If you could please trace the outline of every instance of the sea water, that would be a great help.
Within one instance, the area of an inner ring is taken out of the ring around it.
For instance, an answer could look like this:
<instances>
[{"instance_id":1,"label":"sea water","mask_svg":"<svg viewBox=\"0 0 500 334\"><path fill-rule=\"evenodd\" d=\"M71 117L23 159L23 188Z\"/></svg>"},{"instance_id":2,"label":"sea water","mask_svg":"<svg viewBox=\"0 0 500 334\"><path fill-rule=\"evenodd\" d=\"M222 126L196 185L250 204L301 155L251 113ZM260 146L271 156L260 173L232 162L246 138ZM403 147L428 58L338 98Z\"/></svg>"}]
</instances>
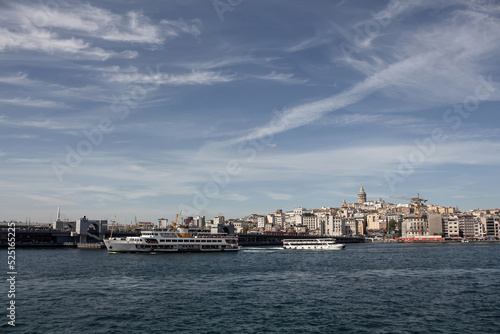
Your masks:
<instances>
[{"instance_id":1,"label":"sea water","mask_svg":"<svg viewBox=\"0 0 500 334\"><path fill-rule=\"evenodd\" d=\"M17 249L16 306L16 327L9 326L6 315L8 286L5 282L1 299L4 311L0 332L17 333L500 333L500 243L479 244L348 244L345 250L328 251L284 250L279 247L243 248L237 253L131 254L110 254L105 250L67 249Z\"/></svg>"}]
</instances>

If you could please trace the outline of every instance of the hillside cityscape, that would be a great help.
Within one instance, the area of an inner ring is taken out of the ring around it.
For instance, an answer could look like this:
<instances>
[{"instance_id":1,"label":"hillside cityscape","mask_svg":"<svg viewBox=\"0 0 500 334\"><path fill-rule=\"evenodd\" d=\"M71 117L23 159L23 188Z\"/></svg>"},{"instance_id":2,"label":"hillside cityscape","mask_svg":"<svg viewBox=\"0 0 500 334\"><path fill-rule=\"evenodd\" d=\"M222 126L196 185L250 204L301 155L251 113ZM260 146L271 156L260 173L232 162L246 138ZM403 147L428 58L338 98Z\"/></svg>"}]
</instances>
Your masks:
<instances>
[{"instance_id":1,"label":"hillside cityscape","mask_svg":"<svg viewBox=\"0 0 500 334\"><path fill-rule=\"evenodd\" d=\"M267 214L257 213L241 218L228 218L220 215L208 220L205 216L183 216L179 213L174 221L170 221L166 218L159 218L157 222L137 221L127 224L112 222L104 219L98 220L90 220L86 217L73 221L61 218L60 207L56 218L51 224L45 224L26 222L16 222L18 226L34 228L67 231L79 230L84 226L97 229L99 233L105 233L113 229L117 231L130 232L155 229L167 229L173 225L189 227L190 230L214 233L243 234L260 233L289 233L336 237L345 236L364 236L382 240L417 241L466 240L491 240L500 239L500 209L482 209L461 211L457 208L424 203L428 200L418 197L392 197L396 199L406 200L406 203L391 203L379 198L375 200L368 200L362 184L355 203L347 203L345 198L339 207L322 207L318 209L308 209L300 206L288 211L279 209ZM8 224L4 221L2 225Z\"/></svg>"}]
</instances>

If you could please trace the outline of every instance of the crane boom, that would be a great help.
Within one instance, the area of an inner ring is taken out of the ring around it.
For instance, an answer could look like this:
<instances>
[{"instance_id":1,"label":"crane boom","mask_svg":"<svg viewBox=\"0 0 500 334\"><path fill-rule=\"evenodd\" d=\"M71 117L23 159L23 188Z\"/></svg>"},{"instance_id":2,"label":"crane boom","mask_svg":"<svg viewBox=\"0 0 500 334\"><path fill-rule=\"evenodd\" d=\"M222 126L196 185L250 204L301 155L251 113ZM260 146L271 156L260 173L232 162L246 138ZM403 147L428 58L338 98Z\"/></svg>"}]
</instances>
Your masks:
<instances>
[{"instance_id":1,"label":"crane boom","mask_svg":"<svg viewBox=\"0 0 500 334\"><path fill-rule=\"evenodd\" d=\"M183 214L182 213L182 209L179 214L176 214L176 217L174 223L172 227L172 231L173 230L175 231L177 227L177 222L179 215Z\"/></svg>"},{"instance_id":2,"label":"crane boom","mask_svg":"<svg viewBox=\"0 0 500 334\"><path fill-rule=\"evenodd\" d=\"M417 193L417 197L409 198L411 197L397 196L390 196L390 198L404 199L409 200L413 203L416 203L417 205L418 216L419 228L419 234L421 237L422 233L421 214L421 207L422 203L424 203L428 201L429 200L420 198L419 192Z\"/></svg>"}]
</instances>

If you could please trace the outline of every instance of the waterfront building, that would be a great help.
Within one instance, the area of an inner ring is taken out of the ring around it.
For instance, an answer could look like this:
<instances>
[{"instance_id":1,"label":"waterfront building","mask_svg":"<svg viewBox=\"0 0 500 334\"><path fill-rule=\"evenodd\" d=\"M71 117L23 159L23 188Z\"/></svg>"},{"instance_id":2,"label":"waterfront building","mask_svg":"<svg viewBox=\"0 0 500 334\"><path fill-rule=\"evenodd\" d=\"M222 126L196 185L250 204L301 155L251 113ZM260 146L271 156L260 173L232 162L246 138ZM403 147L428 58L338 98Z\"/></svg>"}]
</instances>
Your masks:
<instances>
[{"instance_id":1,"label":"waterfront building","mask_svg":"<svg viewBox=\"0 0 500 334\"><path fill-rule=\"evenodd\" d=\"M244 229L249 229L249 228L251 225L251 223L243 220L235 219L231 219L229 220L230 224L234 226L234 230L236 234L241 233L243 233Z\"/></svg>"},{"instance_id":2,"label":"waterfront building","mask_svg":"<svg viewBox=\"0 0 500 334\"><path fill-rule=\"evenodd\" d=\"M198 217L194 217L192 223L198 228L205 228L206 226L205 216L196 216Z\"/></svg>"},{"instance_id":3,"label":"waterfront building","mask_svg":"<svg viewBox=\"0 0 500 334\"><path fill-rule=\"evenodd\" d=\"M159 218L158 221L158 225L160 229L167 229L169 225L168 224L168 219L166 218Z\"/></svg>"},{"instance_id":4,"label":"waterfront building","mask_svg":"<svg viewBox=\"0 0 500 334\"><path fill-rule=\"evenodd\" d=\"M462 233L463 237L468 238L478 237L482 236L481 230L480 227L480 221L479 221L472 215L462 215L458 217L459 229Z\"/></svg>"},{"instance_id":5,"label":"waterfront building","mask_svg":"<svg viewBox=\"0 0 500 334\"><path fill-rule=\"evenodd\" d=\"M444 235L450 238L455 238L460 237L460 232L458 218L457 216L449 216L447 220L447 236L446 234Z\"/></svg>"},{"instance_id":6,"label":"waterfront building","mask_svg":"<svg viewBox=\"0 0 500 334\"><path fill-rule=\"evenodd\" d=\"M379 222L379 231L386 231L387 229L387 220L385 219L380 219Z\"/></svg>"},{"instance_id":7,"label":"waterfront building","mask_svg":"<svg viewBox=\"0 0 500 334\"><path fill-rule=\"evenodd\" d=\"M214 225L218 225L226 223L225 222L225 217L223 216L218 216L214 218L213 223Z\"/></svg>"},{"instance_id":8,"label":"waterfront building","mask_svg":"<svg viewBox=\"0 0 500 334\"><path fill-rule=\"evenodd\" d=\"M281 209L277 209L272 215L273 215L274 223L275 224L281 229L284 229L286 224L286 219L285 215Z\"/></svg>"},{"instance_id":9,"label":"waterfront building","mask_svg":"<svg viewBox=\"0 0 500 334\"><path fill-rule=\"evenodd\" d=\"M489 215L488 216L484 216L480 218L481 222L483 226L483 229L485 233L484 235L487 236L495 236L495 222L493 216Z\"/></svg>"},{"instance_id":10,"label":"waterfront building","mask_svg":"<svg viewBox=\"0 0 500 334\"><path fill-rule=\"evenodd\" d=\"M345 234L345 221L343 217L339 215L328 215L326 220L325 221L325 233L323 234L330 236L340 236L344 234Z\"/></svg>"},{"instance_id":11,"label":"waterfront building","mask_svg":"<svg viewBox=\"0 0 500 334\"><path fill-rule=\"evenodd\" d=\"M392 220L396 221L397 222L401 222L403 219L403 215L395 213L389 213L386 215L386 219L388 223L389 222Z\"/></svg>"},{"instance_id":12,"label":"waterfront building","mask_svg":"<svg viewBox=\"0 0 500 334\"><path fill-rule=\"evenodd\" d=\"M496 215L487 215L481 217L480 220L483 230L483 235L486 236L491 236L500 237L500 216Z\"/></svg>"},{"instance_id":13,"label":"waterfront building","mask_svg":"<svg viewBox=\"0 0 500 334\"><path fill-rule=\"evenodd\" d=\"M317 230L319 226L318 226L316 217L314 214L310 213L306 213L301 216L302 218L302 225L306 226L308 231L313 231Z\"/></svg>"},{"instance_id":14,"label":"waterfront building","mask_svg":"<svg viewBox=\"0 0 500 334\"><path fill-rule=\"evenodd\" d=\"M181 225L188 226L194 226L193 223L193 217L191 216L189 216L185 218L183 216L182 221L183 224Z\"/></svg>"},{"instance_id":15,"label":"waterfront building","mask_svg":"<svg viewBox=\"0 0 500 334\"><path fill-rule=\"evenodd\" d=\"M442 215L440 214L429 214L428 217L428 226L427 235L430 236L442 236L443 234L443 228Z\"/></svg>"},{"instance_id":16,"label":"waterfront building","mask_svg":"<svg viewBox=\"0 0 500 334\"><path fill-rule=\"evenodd\" d=\"M353 217L356 221L356 234L366 234L366 214L363 212L358 212L354 213Z\"/></svg>"},{"instance_id":17,"label":"waterfront building","mask_svg":"<svg viewBox=\"0 0 500 334\"><path fill-rule=\"evenodd\" d=\"M265 226L267 223L267 217L265 216L258 216L257 219L257 226L260 230L260 228L265 228Z\"/></svg>"},{"instance_id":18,"label":"waterfront building","mask_svg":"<svg viewBox=\"0 0 500 334\"><path fill-rule=\"evenodd\" d=\"M375 233L379 231L380 231L380 214L378 213L371 213L366 216L366 229L368 233Z\"/></svg>"},{"instance_id":19,"label":"waterfront building","mask_svg":"<svg viewBox=\"0 0 500 334\"><path fill-rule=\"evenodd\" d=\"M276 226L271 223L267 222L264 225L264 231L276 231L279 229Z\"/></svg>"},{"instance_id":20,"label":"waterfront building","mask_svg":"<svg viewBox=\"0 0 500 334\"><path fill-rule=\"evenodd\" d=\"M427 218L425 216L421 218L419 224L419 219L417 215L408 215L403 219L402 224L402 238L412 238L420 236L429 236L429 226Z\"/></svg>"},{"instance_id":21,"label":"waterfront building","mask_svg":"<svg viewBox=\"0 0 500 334\"><path fill-rule=\"evenodd\" d=\"M346 218L344 219L344 223L345 229L344 234L349 235L354 235L358 234L358 227L357 220L354 218Z\"/></svg>"},{"instance_id":22,"label":"waterfront building","mask_svg":"<svg viewBox=\"0 0 500 334\"><path fill-rule=\"evenodd\" d=\"M274 214L267 214L266 216L266 220L268 224L275 225L276 223L276 218Z\"/></svg>"},{"instance_id":23,"label":"waterfront building","mask_svg":"<svg viewBox=\"0 0 500 334\"><path fill-rule=\"evenodd\" d=\"M306 212L306 209L302 207L297 207L299 208L294 208L293 213L296 216L301 216L304 212L305 210Z\"/></svg>"}]
</instances>

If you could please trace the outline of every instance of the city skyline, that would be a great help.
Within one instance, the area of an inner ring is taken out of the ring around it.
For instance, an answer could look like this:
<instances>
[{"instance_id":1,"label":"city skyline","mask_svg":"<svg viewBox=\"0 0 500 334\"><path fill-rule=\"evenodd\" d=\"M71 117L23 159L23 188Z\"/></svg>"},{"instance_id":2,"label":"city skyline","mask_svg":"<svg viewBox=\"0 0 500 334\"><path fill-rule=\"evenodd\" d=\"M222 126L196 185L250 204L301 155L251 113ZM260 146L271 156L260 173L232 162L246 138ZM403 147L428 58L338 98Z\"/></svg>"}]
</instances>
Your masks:
<instances>
[{"instance_id":1,"label":"city skyline","mask_svg":"<svg viewBox=\"0 0 500 334\"><path fill-rule=\"evenodd\" d=\"M356 195L355 201L349 202L344 198L341 205L304 207L305 206L284 207L276 208L268 212L252 212L237 216L228 216L221 212L216 215L207 217L200 215L190 217L202 217L207 220L215 219L219 217L223 217L227 220L242 220L254 215L261 216L265 216L272 215L278 212L287 214L292 213L299 209L309 212L318 211L341 211L345 208L350 209L355 209L355 211L366 213L379 212L374 207L383 203L392 205L395 207L416 207L416 198L407 198L407 200L400 198L392 198L386 199L380 198L374 199L368 198L361 184L361 189ZM130 216L117 214L113 217L89 217L93 219L106 219L112 222L114 221L119 224L136 224L140 222L156 224L156 222L165 219L172 223L177 219L185 219L191 216L182 213L181 212L164 215L155 219L148 221L136 215ZM500 211L500 207L492 208L479 208L466 210L462 210L456 206L443 206L437 203L424 203L428 201L422 197L418 197L423 200L422 204L426 209L431 208L433 210L437 208L448 209L456 213L469 213L479 211L492 211L492 213ZM59 205L58 206L55 214L51 213L50 221L44 222L32 221L30 217L26 217L25 222L48 224L52 224L56 221L73 221L88 216L83 214L78 217L67 216ZM24 222L21 218L16 220L20 222ZM0 221L7 221L0 217Z\"/></svg>"},{"instance_id":2,"label":"city skyline","mask_svg":"<svg viewBox=\"0 0 500 334\"><path fill-rule=\"evenodd\" d=\"M433 204L463 209L498 209L500 150L499 106L500 96L500 7L493 1L338 1L334 2L276 1L272 3L218 0L210 1L194 0L144 3L101 2L20 2L0 4L0 67L0 127L1 219L49 222L59 205L71 220L85 216L101 219L138 216L142 221L151 221L183 211L183 215L213 217L221 213L230 218L294 207L339 206L344 198L355 203L360 183L365 187L369 199L422 195Z\"/></svg>"}]
</instances>

